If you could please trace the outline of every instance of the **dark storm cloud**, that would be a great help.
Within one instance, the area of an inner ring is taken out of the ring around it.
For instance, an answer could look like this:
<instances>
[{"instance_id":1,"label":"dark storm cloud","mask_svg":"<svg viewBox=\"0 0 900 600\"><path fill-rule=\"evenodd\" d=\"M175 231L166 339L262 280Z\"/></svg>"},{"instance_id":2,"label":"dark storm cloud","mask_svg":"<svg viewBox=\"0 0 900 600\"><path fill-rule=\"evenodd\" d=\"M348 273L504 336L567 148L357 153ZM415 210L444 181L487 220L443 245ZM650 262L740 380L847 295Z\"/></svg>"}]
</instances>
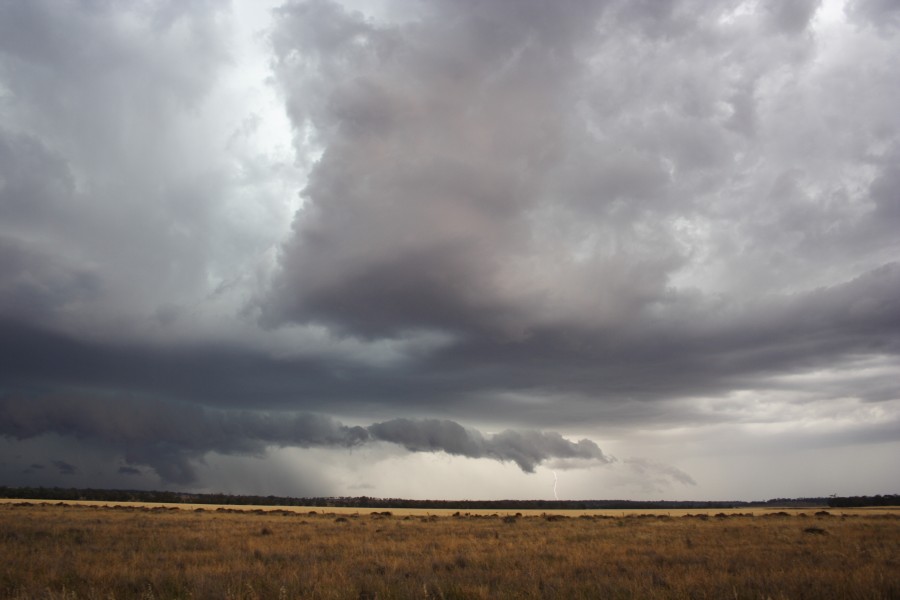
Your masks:
<instances>
[{"instance_id":1,"label":"dark storm cloud","mask_svg":"<svg viewBox=\"0 0 900 600\"><path fill-rule=\"evenodd\" d=\"M769 12L771 25L778 31L793 34L799 33L805 30L814 14L821 4L820 0L771 0L763 3L764 9Z\"/></svg>"},{"instance_id":2,"label":"dark storm cloud","mask_svg":"<svg viewBox=\"0 0 900 600\"><path fill-rule=\"evenodd\" d=\"M115 314L128 326L110 328L123 333L141 328L137 321L165 304L178 304L207 271L207 253L216 224L211 206L221 188L215 163L203 166L204 157L192 156L191 139L181 129L193 121L227 57L216 22L223 3L156 2L131 4L84 2L10 2L0 4L0 96L4 107L0 117L0 238L7 263L0 271L0 314L82 333L98 334Z\"/></svg>"},{"instance_id":3,"label":"dark storm cloud","mask_svg":"<svg viewBox=\"0 0 900 600\"><path fill-rule=\"evenodd\" d=\"M366 429L376 439L398 444L413 452L427 452L442 451L449 454L474 458L488 458L514 462L524 471L532 473L537 465L551 458L558 459L578 458L603 463L611 461L592 440L583 439L574 443L553 432L506 430L488 437L475 430L467 429L454 421L429 419L424 420L397 419L374 424Z\"/></svg>"},{"instance_id":4,"label":"dark storm cloud","mask_svg":"<svg viewBox=\"0 0 900 600\"><path fill-rule=\"evenodd\" d=\"M815 2L770 3L730 26L719 23L737 4L680 2L664 10L651 3L560 3L540 8L530 3L430 3L419 20L395 26L377 23L321 0L284 7L273 39L296 130L311 133L324 150L303 193L307 202L282 253L282 272L264 308L268 322L319 322L345 334L380 337L418 329L441 329L468 339L517 343L546 331L564 335L592 330L599 340L651 325L676 326L692 310L690 328L709 329L701 315L716 301L729 313L752 305L761 321L793 298L778 298L777 288L804 284L810 265L826 251L837 268L866 244L897 245L870 210L831 205L826 196L847 194L841 176L824 172L816 161L790 169L776 164L792 138L778 131L780 93L767 99L768 123L761 126L759 89L778 67L804 68L813 48L809 39L772 39L785 56L760 51L757 37L805 30L819 5ZM832 146L812 151L823 159L847 161L839 168L848 176L873 160L851 147ZM793 129L813 142L819 113L845 110L843 98L815 98L823 103ZM698 272L715 279L719 265L733 265L721 282L698 281L698 287L673 285L680 275ZM636 38L616 35L617 27L650 19L657 25ZM876 118L894 144L897 119L882 105ZM678 37L677 53L693 61L688 69L664 51L672 34ZM773 146L773 156L755 158L763 144ZM725 287L720 293L702 291L709 282ZM737 183L762 168L760 180ZM844 282L860 274L843 271Z\"/></svg>"},{"instance_id":5,"label":"dark storm cloud","mask_svg":"<svg viewBox=\"0 0 900 600\"><path fill-rule=\"evenodd\" d=\"M891 263L844 284L817 289L773 301L732 304L683 302L677 319L648 323L627 333L611 331L602 339L592 332L560 331L546 328L521 341L469 338L412 362L388 367L370 367L325 358L277 359L235 347L196 346L171 349L91 343L0 321L0 378L10 387L51 393L88 386L111 393L129 389L149 398L166 397L232 408L244 407L249 396L257 407L313 410L351 417L355 415L392 416L395 410L440 415L452 409L495 423L573 425L601 412L607 426L657 418L674 422L690 422L697 415L668 411L663 404L650 412L615 409L618 401L649 401L725 393L733 389L784 387L786 383L766 379L793 372L834 366L836 356L851 361L873 353L897 356L900 331L900 265ZM819 394L848 395L876 401L897 397L897 383L888 376L819 385ZM518 401L515 394L525 394L531 401ZM563 400L568 410L558 410Z\"/></svg>"},{"instance_id":6,"label":"dark storm cloud","mask_svg":"<svg viewBox=\"0 0 900 600\"><path fill-rule=\"evenodd\" d=\"M612 462L591 439L572 442L553 432L506 430L489 436L447 420L398 419L373 424L367 427L344 425L332 418L314 414L211 410L199 406L124 397L0 397L0 435L22 440L49 434L68 436L93 444L98 444L118 453L130 464L151 466L164 481L182 484L194 482L196 476L192 462L209 452L224 454L263 455L267 446L351 448L376 441L398 444L411 452L439 452L472 458L483 458L516 463L524 472L533 472L537 465L551 459L581 459L598 465ZM74 474L77 468L59 459L52 462L61 474Z\"/></svg>"},{"instance_id":7,"label":"dark storm cloud","mask_svg":"<svg viewBox=\"0 0 900 600\"><path fill-rule=\"evenodd\" d=\"M282 9L273 40L297 135L314 138L324 152L312 170L292 238L283 246L279 279L263 306L267 324L321 322L335 331L374 339L433 328L456 336L456 343L420 360L418 374L465 373L454 403L469 410L463 395L515 390L550 397L569 394L570 416L628 398L657 399L767 385L764 378L791 371L840 365L860 355L896 355L900 292L894 228L900 225L893 155L900 146L896 114L882 99L900 97L896 78L845 74L878 94L864 99L834 76L813 76L814 37L805 34L821 5L806 1L763 3L748 13L733 3L560 3L540 8L530 3L430 3L416 18L396 25L368 19L330 2L295 3ZM851 112L858 101L867 104L867 133L824 118ZM870 57L878 73L897 71L883 52ZM794 83L778 83L783 68L796 73ZM486 412L512 409L497 399ZM536 409L526 403L517 416Z\"/></svg>"},{"instance_id":8,"label":"dark storm cloud","mask_svg":"<svg viewBox=\"0 0 900 600\"><path fill-rule=\"evenodd\" d=\"M425 21L406 27L380 29L328 2L316 2L285 8L274 38L297 129L311 124L326 150L304 193L313 205L295 225L297 236L284 250L283 275L273 301L271 319L321 320L338 329L365 335L391 334L406 329L435 327L513 337L528 333L520 300L540 302L545 290L530 285L532 252L528 222L546 191L545 173L561 160L573 74L580 68L573 55L577 39L589 32L598 5L568 3L551 9L539 3L464 3L458 6L434 2ZM628 266L598 265L625 282Z\"/></svg>"},{"instance_id":9,"label":"dark storm cloud","mask_svg":"<svg viewBox=\"0 0 900 600\"><path fill-rule=\"evenodd\" d=\"M894 29L900 28L900 7L892 0L852 0L847 4L846 11L850 17L868 25L872 25L886 33Z\"/></svg>"},{"instance_id":10,"label":"dark storm cloud","mask_svg":"<svg viewBox=\"0 0 900 600\"><path fill-rule=\"evenodd\" d=\"M111 450L121 452L128 463L149 465L165 480L178 483L190 483L196 475L190 461L212 451L227 454L263 454L266 444L288 444L307 447L324 445L350 447L365 440L368 436L363 429L345 427L329 418L306 414L285 418L241 412L225 412L211 411L198 406L138 399L93 395L89 396L60 398L36 397L7 397L0 399L0 434L18 439L26 439L45 434L65 435L108 446Z\"/></svg>"},{"instance_id":11,"label":"dark storm cloud","mask_svg":"<svg viewBox=\"0 0 900 600\"><path fill-rule=\"evenodd\" d=\"M33 248L31 244L0 235L0 287L0 309L4 316L37 321L66 308L96 298L100 289L96 272L66 263L65 258L46 253L43 249Z\"/></svg>"},{"instance_id":12,"label":"dark storm cloud","mask_svg":"<svg viewBox=\"0 0 900 600\"><path fill-rule=\"evenodd\" d=\"M63 460L60 459L51 461L51 463L57 470L60 475L71 475L77 472L77 467Z\"/></svg>"}]
</instances>

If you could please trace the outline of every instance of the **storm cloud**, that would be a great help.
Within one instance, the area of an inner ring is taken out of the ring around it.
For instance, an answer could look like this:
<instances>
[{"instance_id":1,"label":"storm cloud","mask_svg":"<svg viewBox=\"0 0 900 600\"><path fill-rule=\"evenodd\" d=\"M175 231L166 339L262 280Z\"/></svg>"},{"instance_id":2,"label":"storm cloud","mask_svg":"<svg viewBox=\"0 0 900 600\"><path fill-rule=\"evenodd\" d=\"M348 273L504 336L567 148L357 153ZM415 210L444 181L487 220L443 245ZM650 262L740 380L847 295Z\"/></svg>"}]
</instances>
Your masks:
<instances>
[{"instance_id":1,"label":"storm cloud","mask_svg":"<svg viewBox=\"0 0 900 600\"><path fill-rule=\"evenodd\" d=\"M257 413L246 411L216 411L195 406L122 398L89 396L81 398L0 398L0 434L17 439L26 439L51 434L70 436L107 447L113 451L124 451L123 459L130 464L151 466L163 480L171 483L188 484L195 480L193 463L207 453L264 455L267 446L324 447L351 448L378 441L400 445L410 452L443 452L451 455L513 462L526 472L533 472L537 465L551 459L580 459L595 464L606 464L616 459L605 455L593 441L587 439L571 442L555 432L507 430L489 436L449 420L395 419L366 426L347 426L329 417L312 414ZM61 459L52 462L61 474L73 474L77 468ZM119 468L124 475L139 473L132 467Z\"/></svg>"},{"instance_id":2,"label":"storm cloud","mask_svg":"<svg viewBox=\"0 0 900 600\"><path fill-rule=\"evenodd\" d=\"M320 322L349 335L386 336L433 328L463 337L518 342L543 332L593 331L598 337L625 336L647 324L681 322L686 308L706 314L710 303L733 310L750 300L760 317L803 289L843 283L896 258L882 252L897 242L883 220L897 197L881 198L878 182L891 176L896 128L888 105L872 98L854 117L872 125L846 129L846 142L820 119L849 107L847 94L827 94L840 74L811 70L817 47L804 32L817 4L794 2L761 7L757 18L738 18L732 3L677 3L666 11L594 2L532 3L433 2L410 22L381 24L329 2L306 2L281 9L273 36L279 74L296 132L307 132L323 149L303 192L306 203L281 254L281 269L262 310L271 322ZM863 170L873 173L867 196L847 197ZM823 283L807 266L824 255L833 274ZM879 139L887 143L880 159L865 150ZM665 49L674 43L684 58L675 64ZM870 258L850 270L842 263L866 255ZM786 68L799 78L788 83L777 79ZM873 86L897 87L874 75ZM795 117L801 120L786 132L782 124ZM799 159L797 143L813 154ZM877 256L860 246L878 246ZM635 28L634 37L615 33Z\"/></svg>"},{"instance_id":3,"label":"storm cloud","mask_svg":"<svg viewBox=\"0 0 900 600\"><path fill-rule=\"evenodd\" d=\"M517 478L556 465L607 465L582 472L581 494L606 494L601 479L637 496L688 487L709 495L746 488L726 464L769 464L760 445L778 450L797 475L771 479L789 484L817 471L802 467L805 451L826 453L836 465L846 456L871 456L870 487L900 475L891 465L900 441L900 130L900 10L878 0L679 0L663 3L616 0L440 0L93 3L74 1L3 2L0 11L0 442L23 453L4 468L17 477L34 464L53 466L61 455L76 469L31 469L29 476L88 481L98 454L122 458L103 467L127 485L152 470L164 484L232 482L211 456L298 459L297 476L317 485L315 461L327 456L334 492L363 488L394 495L360 474L359 459L390 466L395 452L436 486L443 482L424 461L449 455L448 471L468 469L463 458L486 458L472 473L507 466ZM825 471L799 495L835 492ZM522 478L488 494L533 493ZM67 458L82 446L86 464ZM858 469L840 471L857 483Z\"/></svg>"}]
</instances>

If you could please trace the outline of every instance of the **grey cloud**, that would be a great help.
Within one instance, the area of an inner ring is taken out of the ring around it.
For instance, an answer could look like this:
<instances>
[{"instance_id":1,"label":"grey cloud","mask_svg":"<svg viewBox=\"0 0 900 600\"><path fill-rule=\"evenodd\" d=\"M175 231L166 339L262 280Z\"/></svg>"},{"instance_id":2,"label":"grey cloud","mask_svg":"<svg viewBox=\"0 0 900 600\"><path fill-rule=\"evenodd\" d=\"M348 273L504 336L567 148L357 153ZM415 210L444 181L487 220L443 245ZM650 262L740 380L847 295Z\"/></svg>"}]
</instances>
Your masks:
<instances>
[{"instance_id":1,"label":"grey cloud","mask_svg":"<svg viewBox=\"0 0 900 600\"><path fill-rule=\"evenodd\" d=\"M123 397L25 397L0 397L0 434L15 439L27 439L48 434L68 436L103 446L121 454L130 465L149 465L166 481L181 484L192 483L196 476L193 462L209 452L244 455L262 455L270 445L310 448L315 447L349 448L377 441L397 444L412 452L445 452L452 455L515 462L524 472L533 472L538 464L553 458L576 458L603 464L611 461L594 442L584 439L573 443L554 432L506 430L493 435L486 435L452 421L397 419L373 424L367 427L344 425L332 418L313 414L214 410L181 403L152 401ZM62 474L75 473L75 467L55 460L54 464Z\"/></svg>"},{"instance_id":2,"label":"grey cloud","mask_svg":"<svg viewBox=\"0 0 900 600\"><path fill-rule=\"evenodd\" d=\"M22 440L49 433L70 436L107 445L120 452L129 463L149 465L165 480L182 484L194 481L195 473L191 460L211 451L227 454L263 454L266 444L276 444L306 447L327 445L350 447L367 440L367 433L362 428L346 427L329 418L306 414L283 416L234 411L228 412L206 410L201 407L179 403L152 401L123 397L82 396L77 398L4 398L0 400L1 434Z\"/></svg>"},{"instance_id":3,"label":"grey cloud","mask_svg":"<svg viewBox=\"0 0 900 600\"><path fill-rule=\"evenodd\" d=\"M872 244L876 243L892 233L900 224L900 199L898 199L898 190L900 190L900 152L900 145L894 151L879 162L876 179L874 178L869 188L869 196L875 205L874 209L867 220L861 226L870 233Z\"/></svg>"},{"instance_id":4,"label":"grey cloud","mask_svg":"<svg viewBox=\"0 0 900 600\"><path fill-rule=\"evenodd\" d=\"M601 339L594 332L539 328L530 338L511 343L504 339L469 337L410 362L379 368L320 358L282 360L235 348L201 346L163 352L151 347L90 343L0 322L0 375L8 385L54 394L88 386L115 394L120 390L138 391L148 398L165 397L229 408L245 408L247 395L254 396L258 408L316 411L341 416L377 418L401 411L425 416L447 414L438 411L459 411L480 421L506 426L567 426L600 418L607 427L641 423L651 419L677 424L698 418L683 407L671 411L666 400L728 393L732 389L768 389L786 384L768 379L789 373L826 368L852 368L861 357L896 356L900 316L894 299L900 295L900 268L893 262L842 284L791 295L774 295L737 304L671 296L657 320L625 332L609 330ZM886 400L897 396L900 389L891 379L868 374L868 379L852 378L817 388L819 394ZM620 403L646 402L638 412L617 409ZM420 400L427 397L433 401L428 413Z\"/></svg>"},{"instance_id":5,"label":"grey cloud","mask_svg":"<svg viewBox=\"0 0 900 600\"><path fill-rule=\"evenodd\" d=\"M836 79L799 83L804 114L797 113L795 95L771 86L781 67L803 72L815 49L810 37L771 40L777 51L759 47L759 27L795 32L807 27L819 3L804 1L767 5L724 26L720 21L738 5L682 1L664 9L652 3L563 4L540 8L507 4L432 3L415 21L400 25L371 21L325 1L285 6L273 35L279 81L287 92L298 140L311 133L323 152L303 193L307 203L295 218L293 235L282 247L280 276L261 306L268 327L290 322L323 323L340 334L379 338L411 330L438 329L462 336L520 342L543 331L593 330L606 337L667 314L670 303L715 296L735 305L769 287L801 286L811 278L809 266L827 252L838 280L854 273L846 258L870 253L864 246L891 244L889 235L868 225L871 211L828 199L849 192L848 183L870 160L855 150L868 140L827 144L820 115L846 110L847 93L818 94ZM658 33L645 39L618 34L621 23L651 19ZM576 13L578 25L543 34L535 12L548 11L563 25ZM660 31L692 34L677 37L678 63L663 48ZM889 127L894 113L880 104L871 111L872 126ZM705 272L699 291L675 284L685 272ZM795 142L806 138L816 158L797 164ZM862 268L873 268L886 259L873 253ZM828 160L842 165L837 172L819 171Z\"/></svg>"},{"instance_id":6,"label":"grey cloud","mask_svg":"<svg viewBox=\"0 0 900 600\"><path fill-rule=\"evenodd\" d=\"M53 255L31 243L0 235L0 314L36 322L67 308L72 308L96 298L101 288L100 277L90 269L79 265L67 264L66 258Z\"/></svg>"},{"instance_id":7,"label":"grey cloud","mask_svg":"<svg viewBox=\"0 0 900 600\"><path fill-rule=\"evenodd\" d=\"M418 422L408 419L398 419L374 424L368 429L376 439L398 443L413 452L431 452L447 448L448 453L465 456L476 456L483 452L483 439L475 432L467 430L457 423L445 420L429 420Z\"/></svg>"},{"instance_id":8,"label":"grey cloud","mask_svg":"<svg viewBox=\"0 0 900 600\"><path fill-rule=\"evenodd\" d=\"M684 485L697 486L696 481L689 475L676 467L655 461L641 458L628 458L622 461L626 466L643 480L643 485L653 488L660 487L662 488L667 487L670 482L677 482Z\"/></svg>"},{"instance_id":9,"label":"grey cloud","mask_svg":"<svg viewBox=\"0 0 900 600\"><path fill-rule=\"evenodd\" d=\"M304 194L309 204L297 217L294 237L283 247L281 275L265 308L270 324L286 320L323 322L339 331L370 336L389 335L409 329L432 328L513 338L524 336L541 320L558 318L565 305L582 314L573 281L609 278L629 269L627 262L660 264L659 272L648 270L646 290L638 289L646 278L623 276L615 282L628 302L610 295L606 320L653 301L662 291L670 258L648 260L631 237L627 219L602 231L619 247L616 263L605 252L578 266L567 257L565 245L549 241L553 231L533 230L546 201L559 204L560 226L568 227L567 188L585 178L583 204L592 212L607 213L620 197L648 198L655 185L642 155L617 151L607 166L565 154L584 143L569 105L583 66L576 55L578 40L590 33L601 5L463 4L436 3L423 21L401 27L377 26L330 3L317 2L284 8L274 40L280 59L278 71L288 92L298 132L311 127L324 145L324 155L314 168ZM326 23L327 40L309 32L318 17ZM560 272L547 282L543 263L552 261ZM677 254L660 230L662 251Z\"/></svg>"},{"instance_id":10,"label":"grey cloud","mask_svg":"<svg viewBox=\"0 0 900 600\"><path fill-rule=\"evenodd\" d=\"M49 433L69 436L105 445L120 453L128 463L149 465L165 480L182 484L194 481L195 473L191 461L210 451L228 454L262 454L267 443L291 442L296 445L352 445L359 440L360 433L353 429L343 427L328 419L306 414L285 420L247 413L207 411L200 407L176 403L144 401L133 398L91 396L75 398L3 398L0 402L2 434L17 439L26 439Z\"/></svg>"},{"instance_id":11,"label":"grey cloud","mask_svg":"<svg viewBox=\"0 0 900 600\"><path fill-rule=\"evenodd\" d=\"M821 3L821 0L791 0L773 1L763 2L764 10L768 12L771 20L771 25L780 32L796 34L805 30Z\"/></svg>"},{"instance_id":12,"label":"grey cloud","mask_svg":"<svg viewBox=\"0 0 900 600\"><path fill-rule=\"evenodd\" d=\"M51 151L38 139L32 136L12 133L0 128L0 208L0 214L6 223L14 225L19 229L33 227L36 223L44 220L59 208L58 204L73 193L75 185L74 177L65 160Z\"/></svg>"},{"instance_id":13,"label":"grey cloud","mask_svg":"<svg viewBox=\"0 0 900 600\"><path fill-rule=\"evenodd\" d=\"M56 119L66 116L66 110L81 110L89 108L81 102L101 92L130 95L135 102L155 104L161 108L170 93L172 100L190 103L207 84L212 73L200 71L190 74L192 61L163 66L178 43L185 42L196 52L189 59L213 66L223 52L212 25L225 4L217 0L203 3L161 2L123 6L78 1L65 3L39 1L33 2L7 2L1 8L0 51L16 61L6 65L7 74L22 76L18 83L36 86L50 84L36 72L26 74L29 66L39 65L57 77L54 84L67 91L69 103L60 102L61 98L43 98L42 102L50 103L64 112L51 116ZM119 68L125 62L144 66L138 73ZM86 76L92 85L79 90L76 84ZM180 40L179 25L191 34L191 39ZM114 84L129 81L135 85L130 91ZM90 36L95 43L85 45L83 36ZM97 116L102 107L96 106L89 113ZM114 119L102 128L106 134L113 124ZM68 126L79 127L87 124L69 122ZM131 19L135 29L129 29L127 19Z\"/></svg>"},{"instance_id":14,"label":"grey cloud","mask_svg":"<svg viewBox=\"0 0 900 600\"><path fill-rule=\"evenodd\" d=\"M232 248L218 236L230 227L227 216L217 210L229 172L218 156L204 156L197 141L204 104L228 59L222 11L228 8L223 2L160 2L136 4L37 1L3 3L0 7L0 82L4 108L0 122L0 233L7 245L14 239L20 253L58 257L56 263L68 262L72 271L91 272L95 284L102 283L102 291L75 308L64 297L38 315L42 325L96 334L101 327L123 337L141 328L137 322L165 304L183 304L186 297L203 297L197 289L211 271L210 248ZM57 272L25 262L23 268L34 288L65 297ZM110 316L117 315L121 326L109 327ZM238 248L249 241L243 238L234 242Z\"/></svg>"},{"instance_id":15,"label":"grey cloud","mask_svg":"<svg viewBox=\"0 0 900 600\"><path fill-rule=\"evenodd\" d=\"M398 444L413 452L425 452L442 451L450 454L474 458L492 458L497 460L515 462L524 472L533 472L537 465L549 459L563 459L578 458L606 464L611 461L592 440L585 439L572 443L555 432L507 430L488 436L474 430L465 428L453 421L428 419L424 420L397 419L374 424L366 428L375 439Z\"/></svg>"},{"instance_id":16,"label":"grey cloud","mask_svg":"<svg viewBox=\"0 0 900 600\"><path fill-rule=\"evenodd\" d=\"M879 29L886 33L900 26L900 7L892 0L852 0L845 6L845 11L850 17Z\"/></svg>"},{"instance_id":17,"label":"grey cloud","mask_svg":"<svg viewBox=\"0 0 900 600\"><path fill-rule=\"evenodd\" d=\"M147 329L174 330L198 310L185 302L204 297L197 285L217 271L211 202L218 190L170 176L164 127L140 129L142 157L124 151L121 122L168 123L205 94L220 63L221 43L202 5L161 5L147 26L165 39L164 52L180 53L197 43L191 68L204 75L191 83L163 67L140 39L121 36L115 9L99 4L90 20L69 5L9 5L9 22L40 30L33 45L23 36L5 38L5 77L26 134L3 132L0 155L6 186L0 193L7 231L0 230L10 266L0 277L0 299L10 316L54 329L53 313L70 325L92 311L95 320L66 331L87 332L114 319L139 338L116 349L92 344L96 363L48 364L42 376L61 368L64 380L162 391L190 400L230 405L244 391L269 407L298 402L317 410L335 398L334 411L351 413L354 402L411 406L426 392L471 409L469 398L520 389L559 390L615 401L619 394L657 397L726 388L734 376L752 377L763 367L753 347L773 349L771 361L838 360L858 338L849 319L822 332L829 319L789 321L785 307L888 262L892 247L894 161L865 152L872 135L889 148L896 129L890 56L877 47L867 58L874 72L833 73L810 82L803 65L815 48L806 38L758 44L757 32L769 17L797 24L815 8L807 2L773 5L724 26L721 21L737 3L694 2L432 3L414 5L414 18L402 24L370 20L328 1L285 5L272 34L276 73L288 99L300 154L309 135L324 153L313 169L273 288L256 293L268 327L325 322L332 334L373 341L433 328L448 332L452 347L417 354L410 365L378 372L313 356L293 363L204 342L167 359L138 337ZM116 158L102 169L135 174L109 188L95 186L102 157L73 150L81 135L62 126L51 132L38 127L37 113L63 118L43 104L68 93L73 84L64 73L54 82L36 79L37 63L61 70L65 60L90 83L70 92L90 97L68 105L67 125L90 121L110 103L117 107L106 126L111 137L91 144ZM62 24L100 36L97 48L118 48L98 70L93 56L70 51L77 34L49 35ZM150 73L157 104L130 104L121 98L133 79ZM833 342L804 360L788 335L822 336ZM858 128L824 122L852 105L861 106ZM646 36L623 35L623 25L647 21ZM201 34L195 43L178 38L181 26ZM875 178L856 182L860 160ZM784 68L798 76L781 86L777 77ZM151 381L154 368L167 373L166 381Z\"/></svg>"},{"instance_id":18,"label":"grey cloud","mask_svg":"<svg viewBox=\"0 0 900 600\"><path fill-rule=\"evenodd\" d=\"M60 475L71 475L76 473L78 469L73 465L63 460L54 460L50 462L57 470Z\"/></svg>"},{"instance_id":19,"label":"grey cloud","mask_svg":"<svg viewBox=\"0 0 900 600\"><path fill-rule=\"evenodd\" d=\"M534 466L550 458L573 459L590 460L593 464L614 462L614 458L605 455L595 443L588 439L582 439L574 443L563 438L559 433L551 432L505 430L492 437L489 447L489 455L504 459L508 456L518 464L524 470L529 471L533 470Z\"/></svg>"}]
</instances>

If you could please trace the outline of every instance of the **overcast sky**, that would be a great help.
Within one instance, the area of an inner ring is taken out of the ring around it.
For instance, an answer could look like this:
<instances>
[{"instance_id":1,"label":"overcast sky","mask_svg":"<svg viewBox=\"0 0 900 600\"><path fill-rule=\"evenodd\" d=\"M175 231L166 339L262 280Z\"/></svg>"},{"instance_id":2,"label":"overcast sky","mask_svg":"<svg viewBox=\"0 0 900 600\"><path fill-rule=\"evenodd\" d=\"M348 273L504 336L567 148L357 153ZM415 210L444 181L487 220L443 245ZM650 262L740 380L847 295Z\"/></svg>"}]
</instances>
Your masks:
<instances>
[{"instance_id":1,"label":"overcast sky","mask_svg":"<svg viewBox=\"0 0 900 600\"><path fill-rule=\"evenodd\" d=\"M900 9L892 0L434 0L188 1L0 0L0 484L161 489L262 494L494 499L511 498L749 499L900 493Z\"/></svg>"}]
</instances>

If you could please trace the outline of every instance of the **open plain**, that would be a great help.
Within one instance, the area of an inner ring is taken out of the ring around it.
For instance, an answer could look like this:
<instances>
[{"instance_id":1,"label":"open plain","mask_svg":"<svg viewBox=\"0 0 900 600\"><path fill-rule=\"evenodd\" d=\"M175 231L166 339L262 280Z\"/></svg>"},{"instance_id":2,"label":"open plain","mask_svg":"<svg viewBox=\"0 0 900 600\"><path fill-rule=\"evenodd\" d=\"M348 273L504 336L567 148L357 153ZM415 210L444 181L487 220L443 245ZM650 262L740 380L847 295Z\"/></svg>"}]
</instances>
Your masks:
<instances>
[{"instance_id":1,"label":"open plain","mask_svg":"<svg viewBox=\"0 0 900 600\"><path fill-rule=\"evenodd\" d=\"M22 501L0 503L0 598L93 598L657 598L857 598L900 598L900 517L897 510L765 511L653 514L612 511L608 514L482 514L468 513L414 514L409 511L348 511L197 506L107 505Z\"/></svg>"}]
</instances>

